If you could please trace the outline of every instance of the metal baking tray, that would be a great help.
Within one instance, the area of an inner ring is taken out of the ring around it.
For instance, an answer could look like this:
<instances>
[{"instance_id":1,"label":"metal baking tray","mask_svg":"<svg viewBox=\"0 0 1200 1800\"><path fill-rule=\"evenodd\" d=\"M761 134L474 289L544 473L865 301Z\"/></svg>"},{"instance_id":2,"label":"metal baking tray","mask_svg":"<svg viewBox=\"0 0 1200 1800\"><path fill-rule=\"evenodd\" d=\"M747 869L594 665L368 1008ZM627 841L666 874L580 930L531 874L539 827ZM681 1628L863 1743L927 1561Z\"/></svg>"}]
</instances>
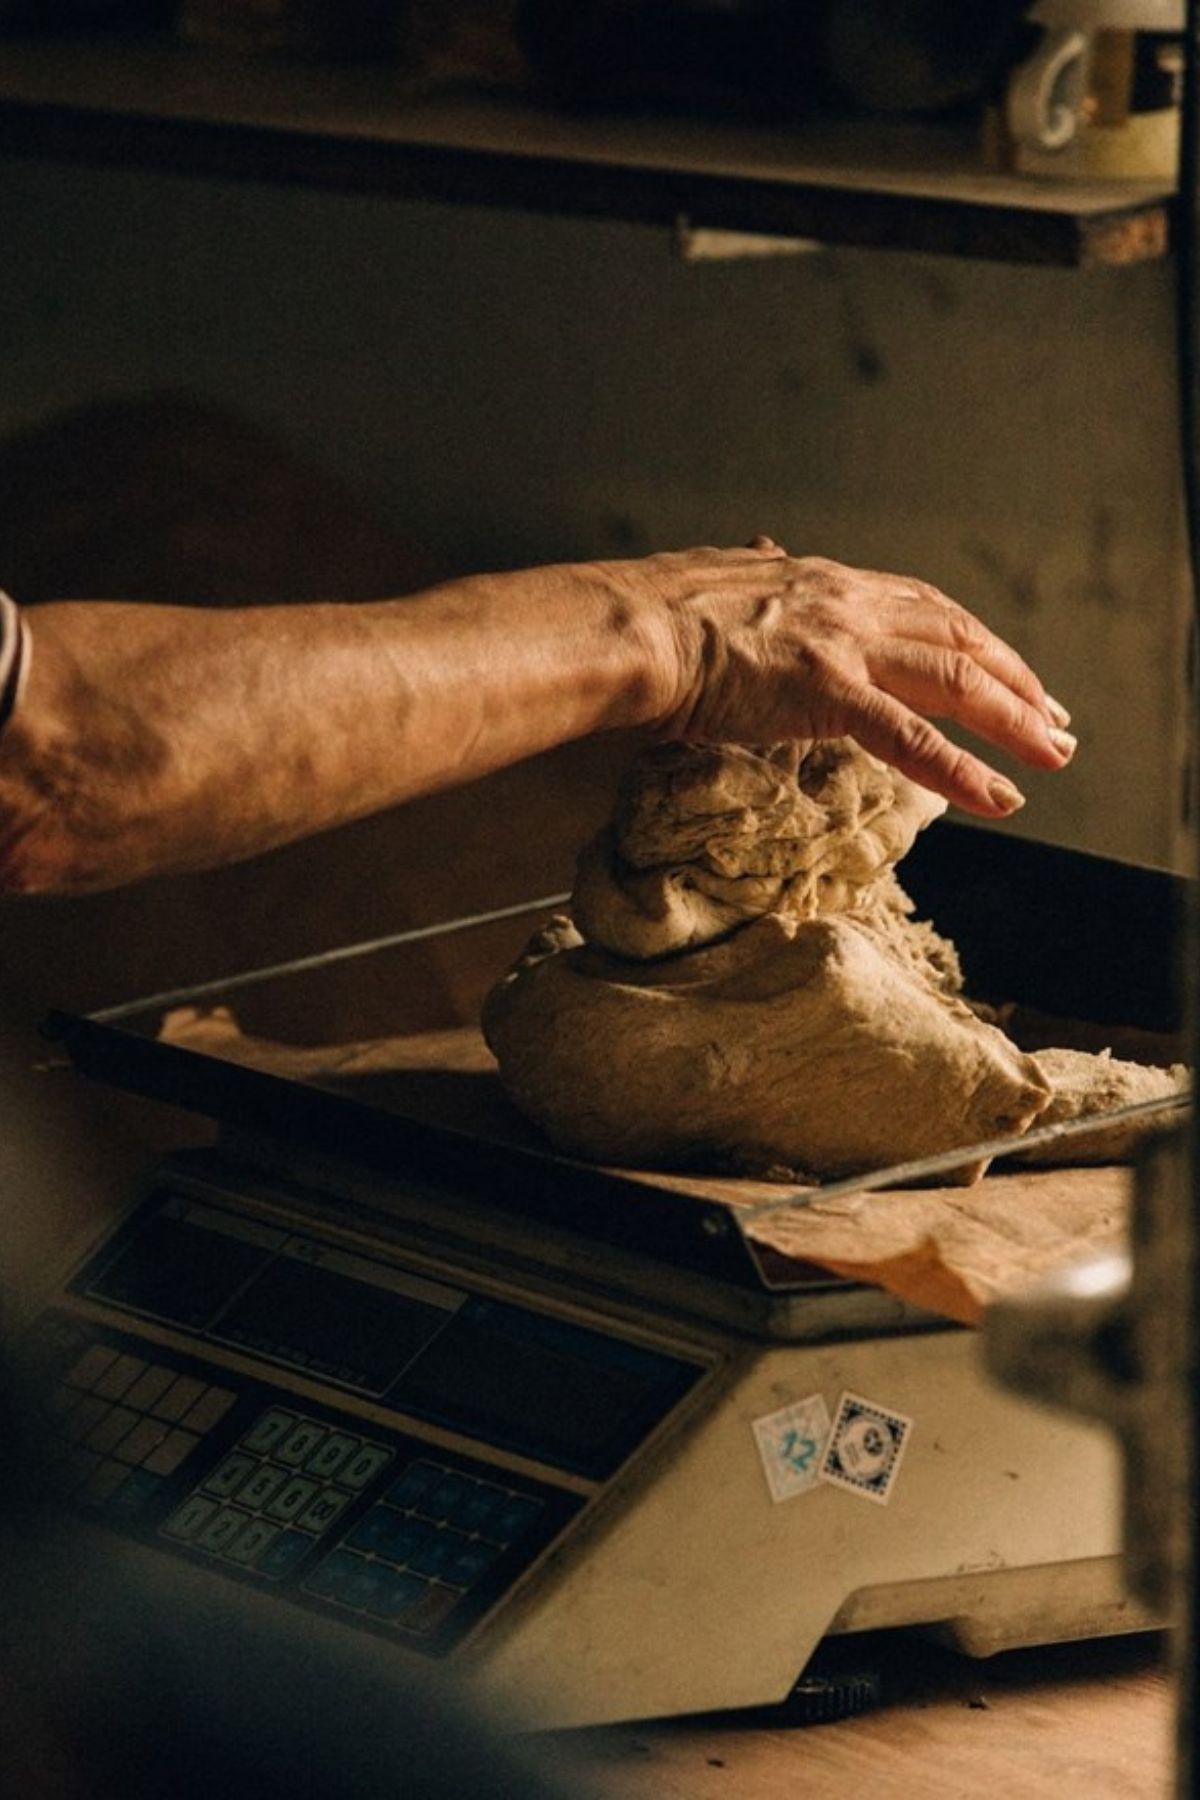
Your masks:
<instances>
[{"instance_id":1,"label":"metal baking tray","mask_svg":"<svg viewBox=\"0 0 1200 1800\"><path fill-rule=\"evenodd\" d=\"M457 919L143 998L88 1014L53 1013L47 1027L80 1071L98 1080L393 1177L407 1177L739 1283L762 1286L762 1271L744 1231L759 1212L802 1203L805 1196L785 1187L759 1207L738 1207L671 1187L668 1177L606 1169L559 1155L513 1112L496 1131L472 1124L474 1101L495 1119L503 1097L447 1083L448 1071L430 1071L424 1084L297 1078L242 1065L159 1037L165 1016L178 1007L231 1008L245 1031L285 1043L318 1045L475 1024L483 997L541 920L566 902L556 894L484 915ZM918 912L957 944L973 997L1021 1004L1066 1019L1182 1037L1187 1025L1182 959L1190 884L1163 871L945 821L922 834L900 871ZM918 1183L993 1148L980 1145L817 1189L822 1196ZM1167 1116L1186 1102L1153 1102Z\"/></svg>"}]
</instances>

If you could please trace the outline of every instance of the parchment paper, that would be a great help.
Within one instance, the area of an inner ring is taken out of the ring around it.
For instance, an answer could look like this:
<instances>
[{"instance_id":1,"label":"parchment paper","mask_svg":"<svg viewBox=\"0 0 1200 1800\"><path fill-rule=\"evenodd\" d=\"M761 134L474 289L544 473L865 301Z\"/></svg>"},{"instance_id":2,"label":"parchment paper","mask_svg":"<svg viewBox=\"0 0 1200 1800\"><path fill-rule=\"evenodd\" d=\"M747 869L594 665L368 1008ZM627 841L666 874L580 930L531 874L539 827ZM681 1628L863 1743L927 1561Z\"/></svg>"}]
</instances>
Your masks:
<instances>
[{"instance_id":1,"label":"parchment paper","mask_svg":"<svg viewBox=\"0 0 1200 1800\"><path fill-rule=\"evenodd\" d=\"M985 1305L1085 1256L1125 1245L1133 1175L1127 1167L990 1171L976 1186L893 1190L823 1201L810 1189L801 1205L748 1222L747 1235L763 1253L764 1272L771 1282L815 1268L890 1291L929 1311L968 1325L978 1325ZM545 1147L540 1135L511 1107L500 1087L493 1059L478 1031L470 1027L316 1048L291 1046L245 1036L230 1011L186 1009L167 1014L159 1035L175 1045L293 1079L343 1091L427 1122L446 1124L488 1140ZM770 1182L623 1169L622 1174L742 1210L779 1196L781 1189Z\"/></svg>"}]
</instances>

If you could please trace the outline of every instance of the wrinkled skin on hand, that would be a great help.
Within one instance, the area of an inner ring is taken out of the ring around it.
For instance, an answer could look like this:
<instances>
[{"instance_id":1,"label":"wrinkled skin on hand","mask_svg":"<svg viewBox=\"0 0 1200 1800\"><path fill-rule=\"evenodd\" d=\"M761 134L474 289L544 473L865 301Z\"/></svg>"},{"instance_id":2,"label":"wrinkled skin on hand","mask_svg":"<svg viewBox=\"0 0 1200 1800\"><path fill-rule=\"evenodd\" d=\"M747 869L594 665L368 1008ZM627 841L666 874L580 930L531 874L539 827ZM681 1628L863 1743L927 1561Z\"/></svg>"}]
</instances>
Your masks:
<instances>
[{"instance_id":1,"label":"wrinkled skin on hand","mask_svg":"<svg viewBox=\"0 0 1200 1800\"><path fill-rule=\"evenodd\" d=\"M463 577L397 601L220 609L86 601L49 602L27 613L33 654L23 699L0 738L0 892L81 892L236 860L482 775L599 731L635 728L686 742L758 745L845 736L933 793L983 817L1004 816L1022 803L1012 783L945 737L931 719L947 718L1036 768L1059 769L1072 755L1065 715L1018 656L961 607L921 582L785 553L767 538L740 549L698 549L618 562L581 562Z\"/></svg>"},{"instance_id":2,"label":"wrinkled skin on hand","mask_svg":"<svg viewBox=\"0 0 1200 1800\"><path fill-rule=\"evenodd\" d=\"M766 537L742 550L698 550L648 558L637 564L608 565L616 580L649 585L657 592L672 642L664 660L675 676L657 722L664 736L713 743L769 743L792 739L854 737L862 747L952 803L982 816L1003 817L1024 803L1014 784L976 756L952 743L931 720L948 719L1033 767L1057 770L1070 760L1076 744L1064 728L1070 719L1018 654L958 603L915 578L852 568L817 557L791 557Z\"/></svg>"}]
</instances>

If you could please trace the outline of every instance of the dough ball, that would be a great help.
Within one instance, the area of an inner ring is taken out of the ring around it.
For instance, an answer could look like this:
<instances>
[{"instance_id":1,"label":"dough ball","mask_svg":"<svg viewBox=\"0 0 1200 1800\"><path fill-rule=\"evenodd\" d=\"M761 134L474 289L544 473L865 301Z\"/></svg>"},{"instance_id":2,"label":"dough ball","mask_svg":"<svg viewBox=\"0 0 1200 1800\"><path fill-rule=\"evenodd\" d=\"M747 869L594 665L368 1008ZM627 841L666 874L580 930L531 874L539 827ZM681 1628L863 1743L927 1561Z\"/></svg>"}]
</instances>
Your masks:
<instances>
[{"instance_id":1,"label":"dough ball","mask_svg":"<svg viewBox=\"0 0 1200 1800\"><path fill-rule=\"evenodd\" d=\"M596 1160L647 1167L765 1170L786 1167L824 1178L846 1175L1027 1128L1049 1103L1050 1087L1035 1061L904 959L862 919L834 917L802 921L771 913L715 946L650 964L632 964L587 947L567 920L535 939L525 957L488 998L482 1023L510 1096L562 1150ZM977 1163L961 1173L968 1181L983 1171Z\"/></svg>"},{"instance_id":2,"label":"dough ball","mask_svg":"<svg viewBox=\"0 0 1200 1800\"><path fill-rule=\"evenodd\" d=\"M613 821L581 854L571 914L587 941L625 958L651 958L704 945L769 912L800 920L859 908L877 881L907 852L920 829L945 810L945 802L872 757L849 738L766 748L670 744L654 748L637 760L624 784Z\"/></svg>"}]
</instances>

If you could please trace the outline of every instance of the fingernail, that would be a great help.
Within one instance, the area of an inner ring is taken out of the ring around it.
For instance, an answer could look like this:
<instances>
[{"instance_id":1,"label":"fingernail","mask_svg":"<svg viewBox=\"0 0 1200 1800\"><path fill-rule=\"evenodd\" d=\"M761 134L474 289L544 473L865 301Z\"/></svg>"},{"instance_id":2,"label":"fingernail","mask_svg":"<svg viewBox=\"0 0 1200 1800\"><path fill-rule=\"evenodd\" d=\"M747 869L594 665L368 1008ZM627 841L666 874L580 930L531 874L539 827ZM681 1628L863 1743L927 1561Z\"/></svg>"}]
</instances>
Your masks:
<instances>
[{"instance_id":1,"label":"fingernail","mask_svg":"<svg viewBox=\"0 0 1200 1800\"><path fill-rule=\"evenodd\" d=\"M1055 749L1063 756L1064 761L1070 761L1078 746L1078 740L1070 733L1064 730L1050 729L1047 734Z\"/></svg>"},{"instance_id":2,"label":"fingernail","mask_svg":"<svg viewBox=\"0 0 1200 1800\"><path fill-rule=\"evenodd\" d=\"M1014 813L1025 805L1025 796L1008 780L998 777L989 784L988 790L989 796L995 805L1006 814Z\"/></svg>"},{"instance_id":3,"label":"fingernail","mask_svg":"<svg viewBox=\"0 0 1200 1800\"><path fill-rule=\"evenodd\" d=\"M1045 695L1045 709L1058 728L1064 728L1070 724L1071 716L1067 709L1053 696Z\"/></svg>"}]
</instances>

